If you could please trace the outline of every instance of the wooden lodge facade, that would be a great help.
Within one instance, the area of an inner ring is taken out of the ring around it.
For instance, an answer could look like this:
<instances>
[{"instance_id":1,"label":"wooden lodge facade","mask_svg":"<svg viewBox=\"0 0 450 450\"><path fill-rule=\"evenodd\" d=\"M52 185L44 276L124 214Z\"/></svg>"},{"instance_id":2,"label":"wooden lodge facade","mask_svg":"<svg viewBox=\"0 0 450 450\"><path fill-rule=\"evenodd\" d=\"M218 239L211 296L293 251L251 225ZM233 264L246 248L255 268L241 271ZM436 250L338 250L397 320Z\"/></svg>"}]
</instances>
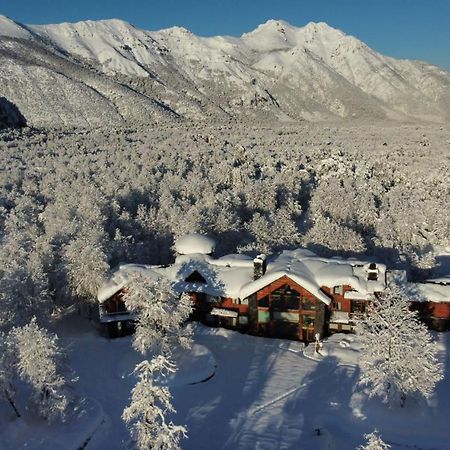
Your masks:
<instances>
[{"instance_id":1,"label":"wooden lodge facade","mask_svg":"<svg viewBox=\"0 0 450 450\"><path fill-rule=\"evenodd\" d=\"M332 288L323 287L330 297L331 302L328 306L286 275L253 294L242 303L236 303L230 298L209 298L205 294L191 293L195 309L194 318L210 326L218 326L232 329L236 329L256 335L298 340L305 342L312 342L316 340L316 335L322 337L338 332L354 332L354 321L364 313L368 304L367 300L352 300L344 298L345 292L352 292L351 286L346 285Z\"/></svg>"},{"instance_id":2,"label":"wooden lodge facade","mask_svg":"<svg viewBox=\"0 0 450 450\"><path fill-rule=\"evenodd\" d=\"M181 293L189 293L195 306L192 318L211 326L218 326L235 329L257 335L299 340L305 342L310 342L336 332L353 332L355 319L364 314L371 297L384 290L386 285L386 267L372 262L321 258L304 249L283 252L268 261L263 254L253 259L237 254L215 259L211 257L211 246L200 240L192 251L183 246L173 265L163 267L131 265L122 266L99 291L100 321L111 336L125 334L132 328L133 319L126 310L122 297L129 273L140 270L153 279L165 277L172 281L174 289ZM421 317L436 329L448 329L450 322L450 300L440 297L432 301L414 303L412 307L419 310ZM450 289L441 289L445 296Z\"/></svg>"}]
</instances>

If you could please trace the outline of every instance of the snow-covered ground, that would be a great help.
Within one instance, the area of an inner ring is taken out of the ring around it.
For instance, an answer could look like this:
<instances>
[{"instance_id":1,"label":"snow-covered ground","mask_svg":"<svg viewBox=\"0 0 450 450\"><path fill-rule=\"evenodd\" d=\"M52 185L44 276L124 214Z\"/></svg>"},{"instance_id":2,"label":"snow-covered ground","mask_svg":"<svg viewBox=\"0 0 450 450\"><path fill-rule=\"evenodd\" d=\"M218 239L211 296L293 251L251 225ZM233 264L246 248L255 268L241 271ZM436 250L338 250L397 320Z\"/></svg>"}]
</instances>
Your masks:
<instances>
[{"instance_id":1,"label":"snow-covered ground","mask_svg":"<svg viewBox=\"0 0 450 450\"><path fill-rule=\"evenodd\" d=\"M324 343L322 356L315 355L312 345L305 348L299 342L255 337L223 329L213 329L196 325L193 350L179 353L177 357L180 370L169 382L177 411L174 421L188 426L189 438L182 442L182 448L195 450L226 449L323 449L346 450L354 449L363 442L363 434L378 429L383 439L395 449L450 449L450 433L447 422L450 415L450 334L436 334L440 347L440 358L446 369L446 378L439 383L435 397L426 404L407 400L406 407L389 409L376 399L368 400L362 389L357 387L358 373L358 342L353 335L335 335ZM60 428L55 425L47 428L42 422L29 427L23 423L11 422L0 433L0 448L55 449L75 449L88 440L86 448L91 450L120 449L125 447L128 437L121 415L134 382L131 372L139 357L131 348L131 337L109 340L99 336L93 327L82 319L73 316L66 319L57 329L79 379L77 390L90 400L81 407L87 410L76 423L69 423ZM33 443L26 445L27 437L34 434Z\"/></svg>"}]
</instances>

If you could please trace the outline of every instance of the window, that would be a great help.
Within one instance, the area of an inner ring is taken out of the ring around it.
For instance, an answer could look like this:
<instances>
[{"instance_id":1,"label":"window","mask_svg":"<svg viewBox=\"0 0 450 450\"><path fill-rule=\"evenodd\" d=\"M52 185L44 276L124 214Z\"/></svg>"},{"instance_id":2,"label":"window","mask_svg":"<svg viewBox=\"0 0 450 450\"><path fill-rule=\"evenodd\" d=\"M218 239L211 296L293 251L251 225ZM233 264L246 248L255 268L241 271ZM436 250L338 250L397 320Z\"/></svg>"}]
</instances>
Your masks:
<instances>
[{"instance_id":1,"label":"window","mask_svg":"<svg viewBox=\"0 0 450 450\"><path fill-rule=\"evenodd\" d=\"M332 309L338 311L342 310L342 304L341 302L333 301L332 304Z\"/></svg>"},{"instance_id":2,"label":"window","mask_svg":"<svg viewBox=\"0 0 450 450\"><path fill-rule=\"evenodd\" d=\"M334 294L343 295L343 286L335 286L334 289Z\"/></svg>"},{"instance_id":3,"label":"window","mask_svg":"<svg viewBox=\"0 0 450 450\"><path fill-rule=\"evenodd\" d=\"M311 299L306 297L303 297L302 300L302 309L305 310L315 310L316 308L315 302Z\"/></svg>"},{"instance_id":4,"label":"window","mask_svg":"<svg viewBox=\"0 0 450 450\"><path fill-rule=\"evenodd\" d=\"M206 284L206 280L205 279L199 272L195 270L195 271L190 274L185 280L187 282L197 282Z\"/></svg>"},{"instance_id":5,"label":"window","mask_svg":"<svg viewBox=\"0 0 450 450\"><path fill-rule=\"evenodd\" d=\"M298 310L300 297L299 293L288 285L284 285L284 286L272 292L271 297L271 304L273 308L280 311L293 310Z\"/></svg>"},{"instance_id":6,"label":"window","mask_svg":"<svg viewBox=\"0 0 450 450\"><path fill-rule=\"evenodd\" d=\"M314 326L314 316L309 316L303 315L302 318L302 328L313 328Z\"/></svg>"},{"instance_id":7,"label":"window","mask_svg":"<svg viewBox=\"0 0 450 450\"><path fill-rule=\"evenodd\" d=\"M266 296L259 300L258 306L263 307L269 307L269 296Z\"/></svg>"},{"instance_id":8,"label":"window","mask_svg":"<svg viewBox=\"0 0 450 450\"><path fill-rule=\"evenodd\" d=\"M239 316L239 324L242 325L248 325L248 317L246 316Z\"/></svg>"},{"instance_id":9,"label":"window","mask_svg":"<svg viewBox=\"0 0 450 450\"><path fill-rule=\"evenodd\" d=\"M268 323L270 320L270 315L269 311L266 311L258 310L258 322L261 323Z\"/></svg>"},{"instance_id":10,"label":"window","mask_svg":"<svg viewBox=\"0 0 450 450\"><path fill-rule=\"evenodd\" d=\"M274 320L281 321L289 322L298 323L299 319L299 315L298 313L290 312L274 312L273 317Z\"/></svg>"}]
</instances>

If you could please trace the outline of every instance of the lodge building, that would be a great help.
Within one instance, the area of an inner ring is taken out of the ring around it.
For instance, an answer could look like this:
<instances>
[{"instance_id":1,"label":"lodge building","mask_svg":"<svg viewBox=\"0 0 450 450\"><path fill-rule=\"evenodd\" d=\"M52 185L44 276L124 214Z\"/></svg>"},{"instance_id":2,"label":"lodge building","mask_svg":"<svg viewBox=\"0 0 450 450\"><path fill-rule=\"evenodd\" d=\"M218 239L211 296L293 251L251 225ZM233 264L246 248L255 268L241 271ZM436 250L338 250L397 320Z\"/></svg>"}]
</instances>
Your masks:
<instances>
[{"instance_id":1,"label":"lodge building","mask_svg":"<svg viewBox=\"0 0 450 450\"><path fill-rule=\"evenodd\" d=\"M259 335L292 339L308 342L335 332L353 332L355 318L365 313L370 298L382 292L386 287L387 270L385 265L351 258L323 258L305 249L287 250L269 258L260 254L254 259L242 254L227 255L217 258L212 257L216 243L206 236L191 234L182 237L175 244L177 254L173 264L166 266L149 266L134 264L120 265L98 292L100 321L111 336L131 324L133 318L126 309L122 297L130 276L137 271L155 282L162 277L168 278L176 292L190 294L194 304L193 318L211 326L221 326ZM450 286L438 279L431 289L428 285L419 286L423 294L423 301L415 302L413 306L426 321L440 329L446 329L450 321Z\"/></svg>"}]
</instances>

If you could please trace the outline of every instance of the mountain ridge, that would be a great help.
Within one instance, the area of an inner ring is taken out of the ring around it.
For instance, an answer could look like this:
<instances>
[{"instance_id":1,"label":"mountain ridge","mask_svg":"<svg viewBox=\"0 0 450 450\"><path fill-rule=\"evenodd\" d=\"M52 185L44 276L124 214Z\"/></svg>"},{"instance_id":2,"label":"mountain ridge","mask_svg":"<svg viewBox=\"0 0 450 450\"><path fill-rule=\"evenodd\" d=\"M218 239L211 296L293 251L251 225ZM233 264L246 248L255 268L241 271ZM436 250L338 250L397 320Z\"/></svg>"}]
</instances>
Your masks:
<instances>
[{"instance_id":1,"label":"mountain ridge","mask_svg":"<svg viewBox=\"0 0 450 450\"><path fill-rule=\"evenodd\" d=\"M46 25L22 25L0 15L0 44L8 38L26 41L30 45L42 47L98 76L104 76L106 84L112 83L124 87L134 92L142 102L151 101L174 113L172 118L181 117L194 120L222 120L226 117L242 120L373 120L445 122L450 119L450 72L426 62L396 59L380 54L356 38L323 22L310 22L303 27L296 27L285 21L271 19L239 37L227 36L199 37L181 26L155 31L142 30L120 19L110 19ZM0 93L18 106L28 120L30 113L11 88L7 93L0 85ZM107 96L109 102L117 109L116 100ZM20 54L15 63L20 66ZM128 122L130 118L126 113L124 120ZM9 63L14 65L14 58L10 58Z\"/></svg>"}]
</instances>

